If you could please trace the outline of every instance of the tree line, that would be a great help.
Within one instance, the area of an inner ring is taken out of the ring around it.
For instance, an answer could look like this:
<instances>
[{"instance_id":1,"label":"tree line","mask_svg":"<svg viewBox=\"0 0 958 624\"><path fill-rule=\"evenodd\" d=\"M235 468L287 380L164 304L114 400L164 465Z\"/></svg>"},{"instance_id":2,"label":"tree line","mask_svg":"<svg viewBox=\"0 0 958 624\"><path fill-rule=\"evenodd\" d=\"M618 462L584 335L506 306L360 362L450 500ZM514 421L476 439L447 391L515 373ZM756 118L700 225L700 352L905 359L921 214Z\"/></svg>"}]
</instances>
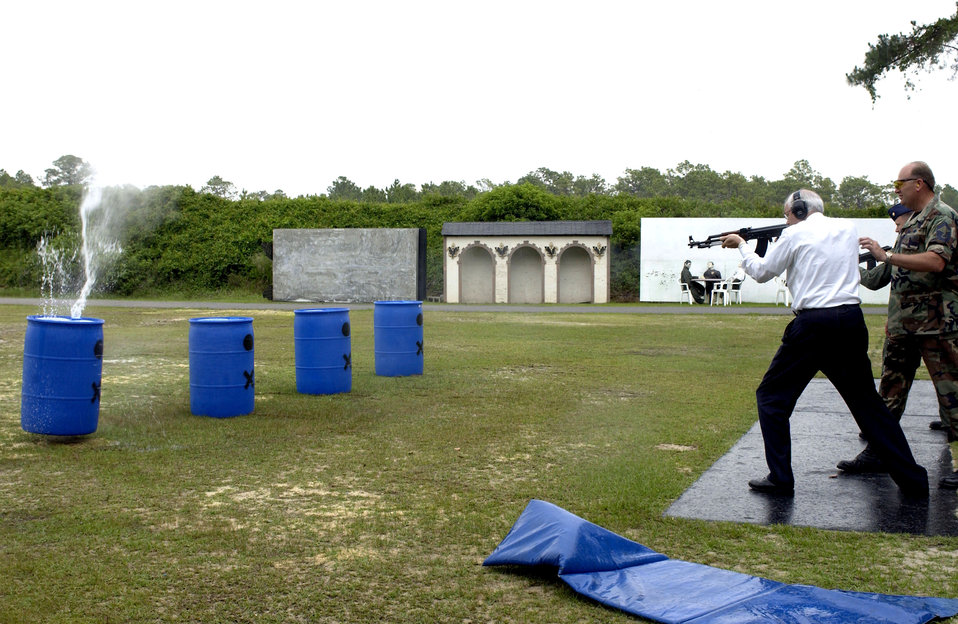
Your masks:
<instances>
[{"instance_id":1,"label":"tree line","mask_svg":"<svg viewBox=\"0 0 958 624\"><path fill-rule=\"evenodd\" d=\"M651 167L628 169L611 184L598 174L586 176L541 167L522 176L514 183L507 181L499 183L484 178L471 185L461 181L426 182L418 186L396 180L389 186L381 189L374 186L362 188L344 176L337 177L318 197L369 204L381 203L396 204L416 202L429 197L452 197L471 200L496 188L528 184L555 196L582 198L592 195L617 197L656 198L676 197L690 200L718 203L733 201L746 205L778 204L790 192L798 188L808 188L817 191L831 209L858 210L885 205L891 196L891 185L874 183L865 176L847 176L837 183L814 169L807 160L799 160L778 180L768 180L761 176L749 176L736 172L716 172L707 165L685 161L663 172ZM46 170L41 183L43 187L82 185L94 176L94 168L80 157L65 154ZM230 200L253 200L284 199L288 196L281 189L270 192L238 190L234 184L216 174L199 191ZM13 176L0 168L0 187L13 188L36 186L31 176L20 170ZM946 203L956 205L958 190L945 183L938 189Z\"/></svg>"},{"instance_id":2,"label":"tree line","mask_svg":"<svg viewBox=\"0 0 958 624\"><path fill-rule=\"evenodd\" d=\"M809 188L819 193L829 207L847 210L858 210L885 205L892 192L891 185L874 183L865 176L846 176L838 184L815 170L807 160L799 160L778 180L768 180L761 176L748 176L732 171L718 172L705 165L685 161L663 172L651 167L628 169L611 184L598 174L586 176L541 167L522 176L515 182L495 183L485 178L471 185L461 181L428 182L419 186L397 180L383 190L372 186L361 188L343 175L338 177L328 186L324 195L332 199L371 203L407 203L431 196L473 199L482 193L504 186L528 184L556 196L582 198L592 195L617 197L656 198L676 197L691 200L715 203L733 201L748 205L779 204L788 193L798 188ZM958 191L946 183L940 189L946 202L958 198Z\"/></svg>"}]
</instances>

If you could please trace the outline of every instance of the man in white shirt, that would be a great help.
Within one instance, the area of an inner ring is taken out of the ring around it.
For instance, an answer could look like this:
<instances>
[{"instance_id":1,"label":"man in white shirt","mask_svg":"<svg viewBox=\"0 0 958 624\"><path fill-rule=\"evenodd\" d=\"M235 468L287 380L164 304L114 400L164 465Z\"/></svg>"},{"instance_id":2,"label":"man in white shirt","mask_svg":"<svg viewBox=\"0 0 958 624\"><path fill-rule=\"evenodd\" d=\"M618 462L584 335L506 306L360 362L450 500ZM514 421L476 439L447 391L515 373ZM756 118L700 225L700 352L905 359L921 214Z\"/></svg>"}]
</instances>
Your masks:
<instances>
[{"instance_id":1,"label":"man in white shirt","mask_svg":"<svg viewBox=\"0 0 958 624\"><path fill-rule=\"evenodd\" d=\"M875 387L868 355L868 333L860 307L858 258L859 246L857 231L851 221L825 217L823 201L816 193L803 189L790 195L784 205L787 228L763 259L754 252L740 236L732 233L722 238L723 247L739 248L746 273L761 284L787 271L795 316L785 330L781 344L756 392L758 410L769 473L766 478L749 480L750 489L764 493L791 496L794 492L794 477L792 472L789 418L800 395L817 372L822 371L840 393L862 431L875 446L888 466L890 475L906 496L924 498L928 496L927 471L916 463L898 422L888 410Z\"/></svg>"}]
</instances>

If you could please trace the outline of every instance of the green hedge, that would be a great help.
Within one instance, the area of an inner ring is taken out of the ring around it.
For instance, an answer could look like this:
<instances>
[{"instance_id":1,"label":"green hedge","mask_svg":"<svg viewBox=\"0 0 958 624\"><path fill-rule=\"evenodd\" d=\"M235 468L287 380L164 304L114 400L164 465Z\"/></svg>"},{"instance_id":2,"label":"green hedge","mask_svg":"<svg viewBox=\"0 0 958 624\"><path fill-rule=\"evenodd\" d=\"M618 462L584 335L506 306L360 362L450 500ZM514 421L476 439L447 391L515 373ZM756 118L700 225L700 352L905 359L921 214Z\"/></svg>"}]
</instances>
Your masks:
<instances>
[{"instance_id":1,"label":"green hedge","mask_svg":"<svg viewBox=\"0 0 958 624\"><path fill-rule=\"evenodd\" d=\"M100 225L120 242L123 252L99 280L98 291L126 295L159 293L208 292L227 288L259 293L270 288L271 268L267 255L271 247L273 228L425 228L427 232L427 292L432 295L442 294L442 224L457 221L575 220L610 219L613 223L611 285L613 300L634 300L638 293L640 220L645 217L778 217L780 206L758 205L732 200L717 204L677 198L638 198L623 196L556 197L530 184L498 187L473 199L430 195L411 203L369 203L313 197L228 200L181 186L106 189ZM74 186L48 189L30 188L0 189L0 288L40 286L40 267L34 250L42 235L77 238L80 225L78 210L83 190ZM881 209L859 211L848 216L883 216Z\"/></svg>"}]
</instances>

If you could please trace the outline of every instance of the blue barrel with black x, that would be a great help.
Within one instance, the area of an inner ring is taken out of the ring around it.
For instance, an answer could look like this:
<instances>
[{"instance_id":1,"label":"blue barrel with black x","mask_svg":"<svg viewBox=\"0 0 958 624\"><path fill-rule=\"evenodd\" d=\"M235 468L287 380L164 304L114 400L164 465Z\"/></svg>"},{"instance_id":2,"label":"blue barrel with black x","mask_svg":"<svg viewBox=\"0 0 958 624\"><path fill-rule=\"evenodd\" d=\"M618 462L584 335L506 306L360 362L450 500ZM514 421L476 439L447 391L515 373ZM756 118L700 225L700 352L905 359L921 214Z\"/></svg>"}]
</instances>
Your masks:
<instances>
[{"instance_id":1,"label":"blue barrel with black x","mask_svg":"<svg viewBox=\"0 0 958 624\"><path fill-rule=\"evenodd\" d=\"M377 376L399 376L422 375L424 366L423 327L422 301L376 301L374 305L374 343L375 371Z\"/></svg>"},{"instance_id":2,"label":"blue barrel with black x","mask_svg":"<svg viewBox=\"0 0 958 624\"><path fill-rule=\"evenodd\" d=\"M92 318L73 318L62 316L28 316L24 345L21 402L21 426L24 431L46 435L73 436L91 434L97 429L100 404L100 390L103 354L103 320Z\"/></svg>"},{"instance_id":3,"label":"blue barrel with black x","mask_svg":"<svg viewBox=\"0 0 958 624\"><path fill-rule=\"evenodd\" d=\"M252 317L204 317L190 319L189 340L190 392L190 406L192 414L221 418L253 413L255 395L253 321Z\"/></svg>"},{"instance_id":4,"label":"blue barrel with black x","mask_svg":"<svg viewBox=\"0 0 958 624\"><path fill-rule=\"evenodd\" d=\"M304 394L337 394L350 392L352 379L350 327L348 308L316 308L294 310L294 337L296 382L297 392Z\"/></svg>"}]
</instances>

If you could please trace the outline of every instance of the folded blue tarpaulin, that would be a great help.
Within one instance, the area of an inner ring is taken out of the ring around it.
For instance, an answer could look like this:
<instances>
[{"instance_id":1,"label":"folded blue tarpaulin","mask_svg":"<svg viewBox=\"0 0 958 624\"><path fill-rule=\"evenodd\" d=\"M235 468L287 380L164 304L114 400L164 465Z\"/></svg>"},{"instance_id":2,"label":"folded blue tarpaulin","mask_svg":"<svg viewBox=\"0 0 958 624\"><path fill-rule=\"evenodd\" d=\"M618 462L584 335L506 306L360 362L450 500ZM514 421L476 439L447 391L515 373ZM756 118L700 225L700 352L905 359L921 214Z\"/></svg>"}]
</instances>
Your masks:
<instances>
[{"instance_id":1,"label":"folded blue tarpaulin","mask_svg":"<svg viewBox=\"0 0 958 624\"><path fill-rule=\"evenodd\" d=\"M576 591L601 603L642 617L669 624L737 624L774 622L792 624L904 623L919 624L958 614L958 599L902 596L823 589L805 585L791 585L703 565L671 559L644 546L608 531L550 503L532 499L507 535L483 565L523 565L556 567L560 578Z\"/></svg>"}]
</instances>

